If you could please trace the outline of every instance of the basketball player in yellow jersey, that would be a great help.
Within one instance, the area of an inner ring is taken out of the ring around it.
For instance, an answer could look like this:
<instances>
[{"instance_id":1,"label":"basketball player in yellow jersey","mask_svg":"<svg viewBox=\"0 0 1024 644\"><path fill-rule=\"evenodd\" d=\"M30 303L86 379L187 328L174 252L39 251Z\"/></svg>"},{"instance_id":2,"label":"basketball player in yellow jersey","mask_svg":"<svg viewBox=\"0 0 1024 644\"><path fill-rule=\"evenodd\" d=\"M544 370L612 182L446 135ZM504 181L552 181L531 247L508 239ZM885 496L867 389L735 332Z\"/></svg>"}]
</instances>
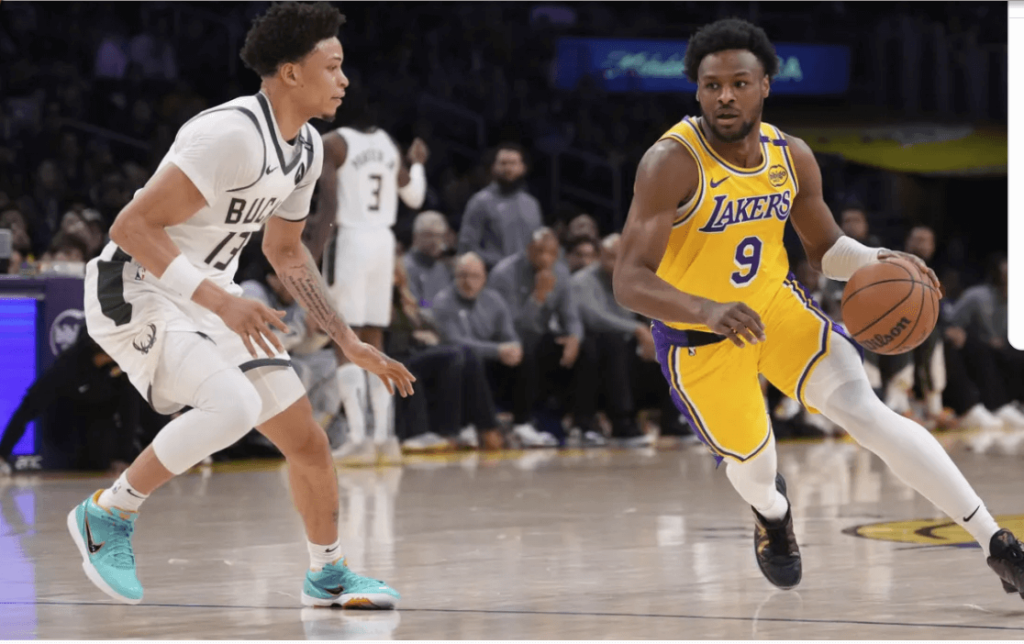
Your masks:
<instances>
[{"instance_id":1,"label":"basketball player in yellow jersey","mask_svg":"<svg viewBox=\"0 0 1024 644\"><path fill-rule=\"evenodd\" d=\"M772 428L759 387L759 372L785 393L838 424L866 448L879 455L902 480L925 496L977 539L1007 592L1024 592L1024 551L1011 533L1000 528L942 447L924 428L890 410L873 394L854 344L819 308L790 274L782 237L787 220L792 220L811 264L832 279L847 280L859 267L898 255L918 264L938 287L936 278L920 259L884 249L866 247L843 234L823 200L821 174L808 145L761 121L763 104L779 66L775 51L763 30L743 20L727 19L703 27L690 40L684 63L688 77L697 83L702 117L683 119L650 148L638 167L634 194L613 278L618 303L652 319L659 361L678 408L719 461L727 461L726 474L739 495L755 509L755 557L766 579L783 589L797 586L803 573L784 481L778 473Z\"/></svg>"}]
</instances>

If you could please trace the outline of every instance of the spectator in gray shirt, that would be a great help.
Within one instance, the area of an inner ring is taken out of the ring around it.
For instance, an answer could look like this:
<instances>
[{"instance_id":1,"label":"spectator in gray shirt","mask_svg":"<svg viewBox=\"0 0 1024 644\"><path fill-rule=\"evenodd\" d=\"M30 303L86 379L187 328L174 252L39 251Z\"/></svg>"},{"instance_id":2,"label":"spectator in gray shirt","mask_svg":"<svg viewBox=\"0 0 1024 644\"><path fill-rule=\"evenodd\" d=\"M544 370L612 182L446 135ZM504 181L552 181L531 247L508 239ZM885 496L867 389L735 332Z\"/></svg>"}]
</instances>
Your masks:
<instances>
[{"instance_id":1,"label":"spectator in gray shirt","mask_svg":"<svg viewBox=\"0 0 1024 644\"><path fill-rule=\"evenodd\" d=\"M982 402L1001 422L1014 427L1024 427L1024 418L1013 402L1024 402L1024 352L1018 351L1008 344L1007 273L1007 259L1003 254L990 257L988 283L968 288L952 307L950 318L951 326L946 331L946 338L958 351L972 380L977 384Z\"/></svg>"},{"instance_id":2,"label":"spectator in gray shirt","mask_svg":"<svg viewBox=\"0 0 1024 644\"><path fill-rule=\"evenodd\" d=\"M512 317L502 297L493 290L486 288L487 276L483 261L472 252L459 258L456 264L454 285L441 291L435 299L433 310L437 326L446 341L471 348L484 360L489 379L499 401L511 399L514 417L513 431L526 446L545 446L558 444L554 436L537 431L530 422L533 403L536 397L535 388L529 381L532 370L523 368L524 351L513 325Z\"/></svg>"},{"instance_id":3,"label":"spectator in gray shirt","mask_svg":"<svg viewBox=\"0 0 1024 644\"><path fill-rule=\"evenodd\" d=\"M507 143L499 146L491 166L493 182L470 198L461 222L458 246L458 253L475 252L482 258L489 271L503 259L525 249L534 231L543 225L539 202L531 195L526 192L525 181L526 167L523 150L518 144Z\"/></svg>"},{"instance_id":4,"label":"spectator in gray shirt","mask_svg":"<svg viewBox=\"0 0 1024 644\"><path fill-rule=\"evenodd\" d=\"M528 344L540 342L546 335L563 347L561 365L569 369L574 362L583 334L583 327L569 285L570 274L566 266L558 262L559 246L557 238L550 228L540 228L534 233L527 249L503 260L493 270L490 277L491 287L502 295L512 314L518 335Z\"/></svg>"},{"instance_id":5,"label":"spectator in gray shirt","mask_svg":"<svg viewBox=\"0 0 1024 644\"><path fill-rule=\"evenodd\" d=\"M448 232L448 224L443 215L435 211L425 211L416 216L413 226L413 239L411 251L404 255L403 260L408 278L408 288L421 308L430 309L435 296L442 290L452 285L453 275L448 265L441 258L445 251L444 239Z\"/></svg>"},{"instance_id":6,"label":"spectator in gray shirt","mask_svg":"<svg viewBox=\"0 0 1024 644\"><path fill-rule=\"evenodd\" d=\"M556 235L549 228L542 228L535 232L527 250L502 260L493 270L490 279L491 287L503 297L512 314L517 333L523 342L523 365L519 368L525 372L524 381L527 390L524 404L531 408L537 403L555 401L565 407L577 376L575 365L584 333L578 310L569 287L569 269L557 260L560 249Z\"/></svg>"},{"instance_id":7,"label":"spectator in gray shirt","mask_svg":"<svg viewBox=\"0 0 1024 644\"><path fill-rule=\"evenodd\" d=\"M614 233L602 240L598 260L574 274L571 279L571 289L585 328L585 337L580 353L574 405L574 424L580 431L585 441L596 442L591 433L596 432L595 415L601 398L612 426L612 436L630 447L645 447L653 443L654 435L640 432L635 419L637 409L650 406L660 408L662 413L662 434L684 436L692 432L682 424L667 389L657 387L658 379L662 377L655 357L654 342L649 325L617 303L612 288L612 278L620 244L620 236Z\"/></svg>"}]
</instances>

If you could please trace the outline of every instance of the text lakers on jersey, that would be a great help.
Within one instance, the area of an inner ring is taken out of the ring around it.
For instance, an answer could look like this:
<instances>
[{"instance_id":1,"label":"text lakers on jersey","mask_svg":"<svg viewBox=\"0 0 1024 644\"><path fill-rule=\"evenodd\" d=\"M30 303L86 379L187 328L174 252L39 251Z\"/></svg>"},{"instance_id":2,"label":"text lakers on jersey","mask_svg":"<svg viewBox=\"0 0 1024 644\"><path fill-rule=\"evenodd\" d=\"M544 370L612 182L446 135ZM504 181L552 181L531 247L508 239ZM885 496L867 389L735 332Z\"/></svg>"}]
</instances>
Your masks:
<instances>
[{"instance_id":1,"label":"text lakers on jersey","mask_svg":"<svg viewBox=\"0 0 1024 644\"><path fill-rule=\"evenodd\" d=\"M752 168L741 168L730 163L715 152L701 130L699 120L687 117L660 138L672 140L684 147L696 161L699 175L697 190L691 199L679 207L666 250L657 272L659 276L681 291L716 301L743 301L756 311L763 309L782 285L789 271L788 259L783 244L783 232L798 190L798 184L787 142L779 129L764 122L760 126L761 164ZM670 326L681 329L709 330L703 325L664 321Z\"/></svg>"}]
</instances>

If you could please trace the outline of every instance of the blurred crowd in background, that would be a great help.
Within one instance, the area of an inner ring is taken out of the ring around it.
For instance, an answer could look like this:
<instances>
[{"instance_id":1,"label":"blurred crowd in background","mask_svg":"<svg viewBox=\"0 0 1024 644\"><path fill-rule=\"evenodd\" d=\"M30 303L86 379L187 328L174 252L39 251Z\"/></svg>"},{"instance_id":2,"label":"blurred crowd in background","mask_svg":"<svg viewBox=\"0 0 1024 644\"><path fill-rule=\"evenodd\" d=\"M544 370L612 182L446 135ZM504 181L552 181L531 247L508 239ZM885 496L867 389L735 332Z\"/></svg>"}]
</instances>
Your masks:
<instances>
[{"instance_id":1,"label":"blurred crowd in background","mask_svg":"<svg viewBox=\"0 0 1024 644\"><path fill-rule=\"evenodd\" d=\"M646 322L618 306L611 294L611 275L637 163L648 146L681 117L699 113L693 95L610 93L586 77L573 89L555 88L557 38L574 35L678 39L717 17L739 16L760 24L774 41L846 44L852 52L850 90L839 97L770 97L764 119L782 126L869 118L897 126L925 121L1003 129L1006 121L1006 8L1000 3L887 3L884 12L866 2L791 3L410 3L400 11L379 3L343 4L348 21L341 34L352 92L363 92L379 124L406 145L417 135L429 143L428 194L421 212L400 212L393 317L385 349L411 365L439 359L448 371L396 408L396 429L408 451L511 446L617 445L646 448L696 440L668 398ZM9 231L13 253L3 265L9 275L74 274L103 247L111 221L147 180L183 123L203 109L258 89L258 81L236 56L248 24L269 3L69 3L56 12L43 3L4 3L0 16L0 228ZM883 401L933 429L966 426L1024 428L1024 363L1006 341L1006 171L931 176L900 174L820 153L826 198L845 232L865 243L914 252L934 266L945 286L940 323L928 341L912 353L890 358L867 354L865 364ZM345 438L328 342L261 259L258 240L246 247L237 280L249 294L291 311L287 346L335 445ZM118 437L105 454L68 466L103 467L127 461L160 428L160 417L86 402L90 418L117 418ZM765 384L765 394L779 438L836 434L839 430ZM843 284L828 281L808 265L794 236L787 237L793 271L837 321ZM82 337L73 355L82 378L126 380ZM0 443L0 459L9 460L16 434L41 403L31 389ZM949 65L948 101L927 80L938 59ZM269 453L272 448L256 436L231 454ZM554 301L540 313L520 302L524 292ZM923 53L908 62L900 43L920 42ZM52 397L78 381L37 387ZM137 396L131 386L119 386L110 400ZM344 106L335 124L316 123L321 132L345 123ZM892 73L895 58L908 73ZM498 209L504 199L523 207Z\"/></svg>"}]
</instances>

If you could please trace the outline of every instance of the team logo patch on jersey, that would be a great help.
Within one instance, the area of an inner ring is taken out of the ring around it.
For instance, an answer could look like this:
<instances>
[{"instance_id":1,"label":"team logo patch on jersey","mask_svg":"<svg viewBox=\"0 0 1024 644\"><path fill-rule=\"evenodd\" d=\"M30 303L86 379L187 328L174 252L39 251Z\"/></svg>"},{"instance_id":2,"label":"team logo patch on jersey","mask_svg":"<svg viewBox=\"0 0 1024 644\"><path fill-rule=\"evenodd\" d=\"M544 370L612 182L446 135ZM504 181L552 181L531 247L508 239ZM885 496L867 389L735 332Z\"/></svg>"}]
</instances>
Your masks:
<instances>
[{"instance_id":1,"label":"team logo patch on jersey","mask_svg":"<svg viewBox=\"0 0 1024 644\"><path fill-rule=\"evenodd\" d=\"M700 228L701 232L715 233L722 232L730 226L767 219L774 217L781 221L785 221L789 214L792 203L792 193L788 189L778 193L730 199L729 195L719 195L714 197L715 204L713 212L704 226Z\"/></svg>"},{"instance_id":2,"label":"team logo patch on jersey","mask_svg":"<svg viewBox=\"0 0 1024 644\"><path fill-rule=\"evenodd\" d=\"M956 523L946 518L886 522L856 526L842 530L846 534L869 539L889 541L919 546L980 547L970 534ZM994 517L1000 526L1011 531L1019 538L1024 538L1024 515L1011 515Z\"/></svg>"},{"instance_id":3,"label":"team logo patch on jersey","mask_svg":"<svg viewBox=\"0 0 1024 644\"><path fill-rule=\"evenodd\" d=\"M132 346L143 354L148 354L156 342L156 328L154 324L150 323L145 330L139 333L132 342Z\"/></svg>"},{"instance_id":4,"label":"team logo patch on jersey","mask_svg":"<svg viewBox=\"0 0 1024 644\"><path fill-rule=\"evenodd\" d=\"M788 179L788 171L781 165L776 164L769 168L768 177L772 186L776 187L780 187L784 185Z\"/></svg>"}]
</instances>

